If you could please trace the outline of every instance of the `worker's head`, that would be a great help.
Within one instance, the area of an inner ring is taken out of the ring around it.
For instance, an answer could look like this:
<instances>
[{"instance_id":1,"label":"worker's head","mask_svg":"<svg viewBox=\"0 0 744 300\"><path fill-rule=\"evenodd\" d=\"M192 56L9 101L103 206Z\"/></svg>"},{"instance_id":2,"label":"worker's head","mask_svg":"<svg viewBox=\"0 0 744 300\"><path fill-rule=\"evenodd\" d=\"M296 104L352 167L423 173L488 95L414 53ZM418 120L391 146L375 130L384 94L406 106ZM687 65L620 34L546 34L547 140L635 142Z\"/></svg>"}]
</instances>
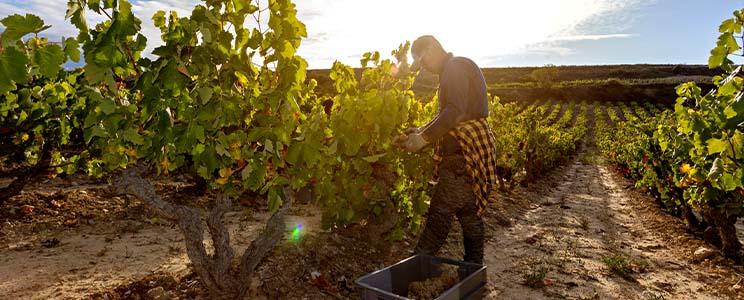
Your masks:
<instances>
[{"instance_id":1,"label":"worker's head","mask_svg":"<svg viewBox=\"0 0 744 300\"><path fill-rule=\"evenodd\" d=\"M411 46L411 51L414 61L412 65L412 70L417 71L422 67L431 72L437 74L441 73L449 56L448 54L437 40L432 35L425 35L416 39Z\"/></svg>"}]
</instances>

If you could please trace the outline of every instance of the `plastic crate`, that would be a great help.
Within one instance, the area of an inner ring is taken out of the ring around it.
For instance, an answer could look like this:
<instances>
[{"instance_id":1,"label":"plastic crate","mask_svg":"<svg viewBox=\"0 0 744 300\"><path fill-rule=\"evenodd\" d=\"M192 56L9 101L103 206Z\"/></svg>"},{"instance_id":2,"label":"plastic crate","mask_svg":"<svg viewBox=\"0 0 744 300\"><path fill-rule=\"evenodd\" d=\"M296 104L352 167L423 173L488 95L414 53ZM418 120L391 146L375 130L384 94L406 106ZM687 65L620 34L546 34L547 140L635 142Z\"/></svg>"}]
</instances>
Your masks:
<instances>
[{"instance_id":1,"label":"plastic crate","mask_svg":"<svg viewBox=\"0 0 744 300\"><path fill-rule=\"evenodd\" d=\"M362 289L361 300L376 300L380 299L391 300L405 300L408 293L408 287L411 282L424 280L442 275L438 265L445 264L455 265L459 267L460 275L460 281L435 299L440 300L468 300L483 299L487 279L486 266L460 261L426 255L415 255L390 266L359 278L355 281Z\"/></svg>"}]
</instances>

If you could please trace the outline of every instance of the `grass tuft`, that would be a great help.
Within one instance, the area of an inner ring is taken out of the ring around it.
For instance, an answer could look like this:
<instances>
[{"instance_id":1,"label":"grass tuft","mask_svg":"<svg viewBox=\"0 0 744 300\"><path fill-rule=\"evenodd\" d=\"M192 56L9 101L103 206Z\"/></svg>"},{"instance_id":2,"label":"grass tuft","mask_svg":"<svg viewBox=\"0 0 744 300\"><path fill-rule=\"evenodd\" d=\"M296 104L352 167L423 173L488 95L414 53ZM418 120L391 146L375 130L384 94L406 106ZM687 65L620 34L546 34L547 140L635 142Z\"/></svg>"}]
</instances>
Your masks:
<instances>
[{"instance_id":1,"label":"grass tuft","mask_svg":"<svg viewBox=\"0 0 744 300\"><path fill-rule=\"evenodd\" d=\"M545 286L545 278L547 274L548 270L546 267L540 267L540 268L524 275L524 279L523 284L532 288L539 288Z\"/></svg>"}]
</instances>

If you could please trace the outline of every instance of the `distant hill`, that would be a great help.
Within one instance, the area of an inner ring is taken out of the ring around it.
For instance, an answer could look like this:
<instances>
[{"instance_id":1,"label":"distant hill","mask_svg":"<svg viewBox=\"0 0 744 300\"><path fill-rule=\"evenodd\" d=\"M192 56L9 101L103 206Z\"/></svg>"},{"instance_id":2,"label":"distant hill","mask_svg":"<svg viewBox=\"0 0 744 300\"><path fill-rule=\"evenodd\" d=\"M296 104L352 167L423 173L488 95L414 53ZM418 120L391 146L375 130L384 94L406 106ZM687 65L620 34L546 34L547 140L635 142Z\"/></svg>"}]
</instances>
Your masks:
<instances>
[{"instance_id":1,"label":"distant hill","mask_svg":"<svg viewBox=\"0 0 744 300\"><path fill-rule=\"evenodd\" d=\"M551 87L546 87L535 80L532 75L535 71L546 67L522 67L482 68L491 94L500 96L507 101L515 101L538 98L576 99L604 101L647 100L671 102L676 98L674 87L680 83L687 81L696 81L705 87L712 76L722 74L722 70L711 70L705 65L675 65L634 64L626 65L553 66ZM308 70L309 77L318 80L318 89L319 93L333 94L332 82L328 76L330 70L326 69ZM427 80L425 86L429 86L432 80ZM356 69L357 76L360 76L360 69Z\"/></svg>"}]
</instances>

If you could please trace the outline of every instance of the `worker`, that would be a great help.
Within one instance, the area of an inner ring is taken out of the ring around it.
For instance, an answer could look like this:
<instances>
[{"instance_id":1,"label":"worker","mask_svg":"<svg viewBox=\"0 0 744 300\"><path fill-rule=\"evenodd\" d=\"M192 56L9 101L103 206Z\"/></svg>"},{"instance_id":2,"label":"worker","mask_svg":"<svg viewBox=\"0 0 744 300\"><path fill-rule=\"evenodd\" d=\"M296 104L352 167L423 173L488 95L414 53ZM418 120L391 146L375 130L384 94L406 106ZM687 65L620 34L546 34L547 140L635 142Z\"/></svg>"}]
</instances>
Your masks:
<instances>
[{"instance_id":1,"label":"worker","mask_svg":"<svg viewBox=\"0 0 744 300\"><path fill-rule=\"evenodd\" d=\"M419 254L435 255L444 243L451 228L454 217L460 222L463 232L465 253L464 261L483 265L484 233L483 215L492 187L496 182L494 146L494 138L488 125L488 98L485 80L480 68L469 58L454 56L446 51L432 35L419 36L413 43L410 51L414 59L411 69L416 72L422 68L439 76L439 87L438 91L439 111L437 116L424 127L406 129L407 137L401 145L409 152L416 152L428 145L436 144L435 157L438 177L427 214L425 226L414 251Z\"/></svg>"}]
</instances>

